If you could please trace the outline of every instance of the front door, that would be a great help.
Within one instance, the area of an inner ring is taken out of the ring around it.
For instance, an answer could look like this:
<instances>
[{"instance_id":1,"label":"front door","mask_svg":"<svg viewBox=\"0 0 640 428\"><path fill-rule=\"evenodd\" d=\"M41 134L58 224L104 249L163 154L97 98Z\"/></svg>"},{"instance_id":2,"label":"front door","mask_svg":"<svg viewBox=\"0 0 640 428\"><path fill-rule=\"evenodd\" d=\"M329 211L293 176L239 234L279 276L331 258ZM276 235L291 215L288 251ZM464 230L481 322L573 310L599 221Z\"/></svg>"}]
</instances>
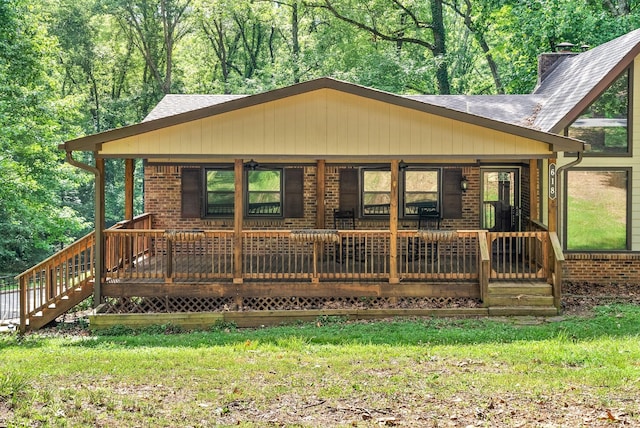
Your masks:
<instances>
[{"instance_id":1,"label":"front door","mask_svg":"<svg viewBox=\"0 0 640 428\"><path fill-rule=\"evenodd\" d=\"M520 170L517 168L484 168L481 170L482 180L482 195L481 218L482 228L491 231L520 231L521 224L520 213Z\"/></svg>"}]
</instances>

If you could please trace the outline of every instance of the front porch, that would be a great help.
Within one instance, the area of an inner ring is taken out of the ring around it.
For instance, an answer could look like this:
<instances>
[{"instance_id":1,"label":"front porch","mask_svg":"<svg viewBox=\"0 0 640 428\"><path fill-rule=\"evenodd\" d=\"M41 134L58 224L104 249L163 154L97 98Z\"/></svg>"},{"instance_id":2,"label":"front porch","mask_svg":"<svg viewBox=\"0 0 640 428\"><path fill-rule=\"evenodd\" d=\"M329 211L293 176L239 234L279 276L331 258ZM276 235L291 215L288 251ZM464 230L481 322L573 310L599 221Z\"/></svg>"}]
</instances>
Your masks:
<instances>
[{"instance_id":1,"label":"front porch","mask_svg":"<svg viewBox=\"0 0 640 428\"><path fill-rule=\"evenodd\" d=\"M239 325L262 325L323 315L338 315L358 318L400 316L432 316L437 309L431 304L458 301L474 302L457 311L446 310L445 314L471 315L498 314L555 314L559 311L562 256L555 234L542 230L522 232L383 230L245 230L239 234L226 230L181 231L153 229L150 215L144 215L104 231L105 274L100 282L95 282L92 258L95 248L92 234L20 276L22 328L38 328L52 309L69 307L76 292L84 298L97 290L103 301L92 320L94 328L133 322L128 315L138 314L134 323L187 322L213 323L218 319L233 319ZM141 322L139 314L156 314Z\"/></svg>"}]
</instances>

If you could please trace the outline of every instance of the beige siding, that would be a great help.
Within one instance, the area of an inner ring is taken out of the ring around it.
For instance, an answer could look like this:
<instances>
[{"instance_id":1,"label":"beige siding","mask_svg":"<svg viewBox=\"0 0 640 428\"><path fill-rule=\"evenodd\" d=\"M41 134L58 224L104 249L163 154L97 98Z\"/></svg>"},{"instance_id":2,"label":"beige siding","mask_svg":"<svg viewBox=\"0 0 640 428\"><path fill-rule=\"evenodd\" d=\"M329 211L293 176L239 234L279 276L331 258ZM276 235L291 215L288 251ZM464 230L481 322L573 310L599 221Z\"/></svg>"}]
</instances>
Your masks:
<instances>
[{"instance_id":1,"label":"beige siding","mask_svg":"<svg viewBox=\"0 0 640 428\"><path fill-rule=\"evenodd\" d=\"M215 154L221 156L258 157L262 155L315 157L342 156L428 156L465 155L469 156L520 155L549 155L549 148L547 144L470 124L329 89L322 89L166 128L104 144L101 151L103 155L138 155L149 154L153 156L179 154L198 156Z\"/></svg>"},{"instance_id":2,"label":"beige siding","mask_svg":"<svg viewBox=\"0 0 640 428\"><path fill-rule=\"evenodd\" d=\"M578 167L609 168L632 168L631 177L631 249L634 251L640 251L640 126L636 126L640 123L640 88L640 59L636 58L634 62L633 73L633 85L634 91L631 104L633 109L632 114L631 124L632 139L631 143L632 157L585 157ZM558 166L571 162L576 157L563 157L558 159Z\"/></svg>"}]
</instances>

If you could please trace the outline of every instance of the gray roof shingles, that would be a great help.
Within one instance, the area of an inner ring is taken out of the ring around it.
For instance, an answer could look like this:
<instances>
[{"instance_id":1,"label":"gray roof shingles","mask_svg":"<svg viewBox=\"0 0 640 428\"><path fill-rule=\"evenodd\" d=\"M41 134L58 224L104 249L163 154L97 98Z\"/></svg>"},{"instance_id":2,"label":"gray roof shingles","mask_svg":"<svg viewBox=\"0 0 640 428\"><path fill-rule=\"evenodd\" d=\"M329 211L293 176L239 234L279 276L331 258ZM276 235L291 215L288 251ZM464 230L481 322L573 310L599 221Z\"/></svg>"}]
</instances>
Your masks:
<instances>
[{"instance_id":1,"label":"gray roof shingles","mask_svg":"<svg viewBox=\"0 0 640 428\"><path fill-rule=\"evenodd\" d=\"M640 43L640 30L635 30L611 41L575 56L569 57L562 61L536 89L533 94L544 96L546 100L533 125L541 130L559 132L558 125L562 124L569 113L589 95L598 95L592 93L606 77L617 78L610 75L625 58L633 60L628 56L636 51Z\"/></svg>"},{"instance_id":2,"label":"gray roof shingles","mask_svg":"<svg viewBox=\"0 0 640 428\"><path fill-rule=\"evenodd\" d=\"M549 74L532 94L518 95L406 95L405 98L510 124L527 127L547 132L560 132L559 126L566 126L567 115L588 96L596 96L592 93L606 77L616 78L610 75L625 59L632 60L640 46L640 30L636 30L579 55L565 57ZM171 94L165 96L142 122L146 122L208 107L241 98L248 95L179 95Z\"/></svg>"}]
</instances>

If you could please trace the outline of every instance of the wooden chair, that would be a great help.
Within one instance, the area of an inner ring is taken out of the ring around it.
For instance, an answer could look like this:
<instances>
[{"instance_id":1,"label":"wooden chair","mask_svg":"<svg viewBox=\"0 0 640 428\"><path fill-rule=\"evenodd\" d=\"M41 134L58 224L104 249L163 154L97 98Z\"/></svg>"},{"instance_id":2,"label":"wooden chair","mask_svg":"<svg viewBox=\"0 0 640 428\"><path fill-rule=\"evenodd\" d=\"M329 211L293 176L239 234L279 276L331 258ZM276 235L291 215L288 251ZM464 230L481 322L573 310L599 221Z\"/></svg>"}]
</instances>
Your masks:
<instances>
[{"instance_id":1,"label":"wooden chair","mask_svg":"<svg viewBox=\"0 0 640 428\"><path fill-rule=\"evenodd\" d=\"M433 206L423 206L418 208L418 232L428 230L440 230L440 214L435 205ZM415 260L426 255L432 262L436 256L437 258L438 250L438 243L430 241L428 242L423 241L422 238L416 238L418 241L414 243L411 256Z\"/></svg>"},{"instance_id":2,"label":"wooden chair","mask_svg":"<svg viewBox=\"0 0 640 428\"><path fill-rule=\"evenodd\" d=\"M357 260L362 260L362 255L360 249L360 244L358 240L352 237L343 237L338 248L336 248L336 260L341 263L350 258ZM355 212L352 210L342 210L334 209L333 215L334 227L337 230L356 230Z\"/></svg>"}]
</instances>

